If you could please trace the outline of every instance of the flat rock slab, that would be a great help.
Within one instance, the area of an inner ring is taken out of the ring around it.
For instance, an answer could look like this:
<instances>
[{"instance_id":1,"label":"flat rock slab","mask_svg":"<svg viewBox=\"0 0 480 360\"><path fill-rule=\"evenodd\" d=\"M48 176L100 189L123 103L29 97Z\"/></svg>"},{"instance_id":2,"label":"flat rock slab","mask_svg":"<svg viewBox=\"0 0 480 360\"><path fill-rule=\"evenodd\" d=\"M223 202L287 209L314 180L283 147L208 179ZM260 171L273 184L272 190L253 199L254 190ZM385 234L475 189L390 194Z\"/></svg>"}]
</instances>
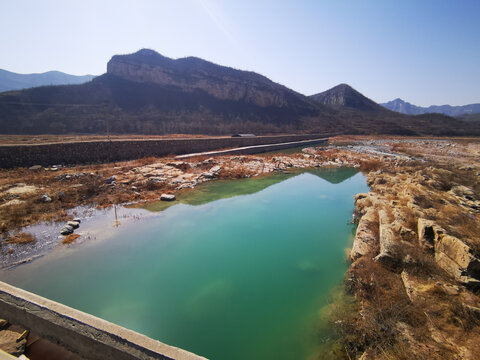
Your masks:
<instances>
[{"instance_id":1,"label":"flat rock slab","mask_svg":"<svg viewBox=\"0 0 480 360\"><path fill-rule=\"evenodd\" d=\"M18 185L6 191L7 194L14 195L19 195L33 193L40 189L39 188L35 186L31 185L27 185L21 184L23 185Z\"/></svg>"}]
</instances>

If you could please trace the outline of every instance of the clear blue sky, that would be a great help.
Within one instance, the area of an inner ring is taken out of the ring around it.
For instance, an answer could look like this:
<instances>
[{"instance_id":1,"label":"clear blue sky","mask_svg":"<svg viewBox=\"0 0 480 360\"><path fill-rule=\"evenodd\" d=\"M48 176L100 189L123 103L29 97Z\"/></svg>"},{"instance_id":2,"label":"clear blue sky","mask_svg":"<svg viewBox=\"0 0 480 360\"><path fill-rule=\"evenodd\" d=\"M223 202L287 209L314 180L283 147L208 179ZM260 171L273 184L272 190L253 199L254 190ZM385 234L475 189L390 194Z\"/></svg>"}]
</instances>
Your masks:
<instances>
[{"instance_id":1,"label":"clear blue sky","mask_svg":"<svg viewBox=\"0 0 480 360\"><path fill-rule=\"evenodd\" d=\"M58 70L74 74L100 74L106 72L106 64L112 55L130 53L142 48L151 48L168 57L197 56L219 64L257 72L306 95L323 91L340 83L347 83L379 103L399 97L418 105L445 104L459 105L480 102L480 0L323 0L270 0L168 0L105 1L101 0L0 0L0 68L21 73L40 72Z\"/></svg>"}]
</instances>

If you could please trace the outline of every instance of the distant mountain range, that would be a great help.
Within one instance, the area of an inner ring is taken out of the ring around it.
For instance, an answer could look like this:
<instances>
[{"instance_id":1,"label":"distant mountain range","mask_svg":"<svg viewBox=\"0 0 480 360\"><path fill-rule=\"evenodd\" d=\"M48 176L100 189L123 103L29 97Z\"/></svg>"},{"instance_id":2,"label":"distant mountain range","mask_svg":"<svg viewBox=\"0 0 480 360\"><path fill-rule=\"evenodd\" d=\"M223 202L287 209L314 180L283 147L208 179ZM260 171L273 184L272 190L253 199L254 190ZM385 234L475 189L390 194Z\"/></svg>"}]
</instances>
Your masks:
<instances>
[{"instance_id":1,"label":"distant mountain range","mask_svg":"<svg viewBox=\"0 0 480 360\"><path fill-rule=\"evenodd\" d=\"M218 65L195 57L176 59L167 58L152 50L143 49L133 54L113 56L107 65L107 72L84 84L50 86L0 93L0 132L24 134L53 133L106 133L107 119L111 133L131 133L154 134L187 133L222 134L241 133L269 134L276 133L325 133L329 132L367 134L375 133L386 134L420 135L424 134L449 135L480 134L480 125L475 122L465 122L441 114L410 116L388 110L364 96L346 84L342 84L322 93L308 97L275 82L259 74Z\"/></svg>"},{"instance_id":2,"label":"distant mountain range","mask_svg":"<svg viewBox=\"0 0 480 360\"><path fill-rule=\"evenodd\" d=\"M41 86L72 84L80 84L91 80L96 76L90 75L78 76L72 75L57 71L51 71L43 73L23 74L16 73L0 69L0 92L23 89Z\"/></svg>"},{"instance_id":3,"label":"distant mountain range","mask_svg":"<svg viewBox=\"0 0 480 360\"><path fill-rule=\"evenodd\" d=\"M405 114L414 115L429 113L441 113L450 116L455 116L474 114L480 113L480 103L478 103L461 106L442 105L440 106L434 105L427 107L422 107L414 105L403 100L399 98L386 103L382 103L381 105L390 110L398 112Z\"/></svg>"}]
</instances>

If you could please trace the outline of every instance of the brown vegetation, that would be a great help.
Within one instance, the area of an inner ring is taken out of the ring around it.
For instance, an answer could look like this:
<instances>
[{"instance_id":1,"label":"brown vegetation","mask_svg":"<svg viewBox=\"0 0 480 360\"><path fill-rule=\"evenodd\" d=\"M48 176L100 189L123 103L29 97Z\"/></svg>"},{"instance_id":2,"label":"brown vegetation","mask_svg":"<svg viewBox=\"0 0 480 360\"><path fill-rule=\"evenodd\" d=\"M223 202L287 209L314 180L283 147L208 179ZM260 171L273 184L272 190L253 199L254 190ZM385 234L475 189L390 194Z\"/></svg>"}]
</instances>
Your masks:
<instances>
[{"instance_id":1,"label":"brown vegetation","mask_svg":"<svg viewBox=\"0 0 480 360\"><path fill-rule=\"evenodd\" d=\"M76 234L71 234L67 236L62 240L62 244L69 244L73 243L76 239L80 237L80 235Z\"/></svg>"},{"instance_id":2,"label":"brown vegetation","mask_svg":"<svg viewBox=\"0 0 480 360\"><path fill-rule=\"evenodd\" d=\"M35 242L35 237L33 234L25 232L21 232L19 233L14 235L10 235L6 240L6 244L26 244L30 243Z\"/></svg>"}]
</instances>

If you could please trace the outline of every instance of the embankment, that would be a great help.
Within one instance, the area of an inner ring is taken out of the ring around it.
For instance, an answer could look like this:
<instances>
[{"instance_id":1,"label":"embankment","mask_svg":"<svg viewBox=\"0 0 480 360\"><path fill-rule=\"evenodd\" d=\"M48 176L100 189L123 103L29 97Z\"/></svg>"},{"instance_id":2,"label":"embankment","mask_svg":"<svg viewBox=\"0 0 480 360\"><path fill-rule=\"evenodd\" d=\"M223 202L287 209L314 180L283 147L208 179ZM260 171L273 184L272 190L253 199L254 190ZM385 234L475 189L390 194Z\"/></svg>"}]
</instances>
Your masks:
<instances>
[{"instance_id":1,"label":"embankment","mask_svg":"<svg viewBox=\"0 0 480 360\"><path fill-rule=\"evenodd\" d=\"M327 138L332 134L309 134L307 135L296 135L264 136L244 138L230 138L226 137L220 138L184 139L138 140L90 141L86 142L57 143L33 145L10 145L0 146L0 168L9 168L25 166L40 165L46 166L56 164L75 164L96 163L129 160L152 156L164 156L173 154L177 155L210 151L220 149L284 143L292 143L300 141Z\"/></svg>"}]
</instances>

